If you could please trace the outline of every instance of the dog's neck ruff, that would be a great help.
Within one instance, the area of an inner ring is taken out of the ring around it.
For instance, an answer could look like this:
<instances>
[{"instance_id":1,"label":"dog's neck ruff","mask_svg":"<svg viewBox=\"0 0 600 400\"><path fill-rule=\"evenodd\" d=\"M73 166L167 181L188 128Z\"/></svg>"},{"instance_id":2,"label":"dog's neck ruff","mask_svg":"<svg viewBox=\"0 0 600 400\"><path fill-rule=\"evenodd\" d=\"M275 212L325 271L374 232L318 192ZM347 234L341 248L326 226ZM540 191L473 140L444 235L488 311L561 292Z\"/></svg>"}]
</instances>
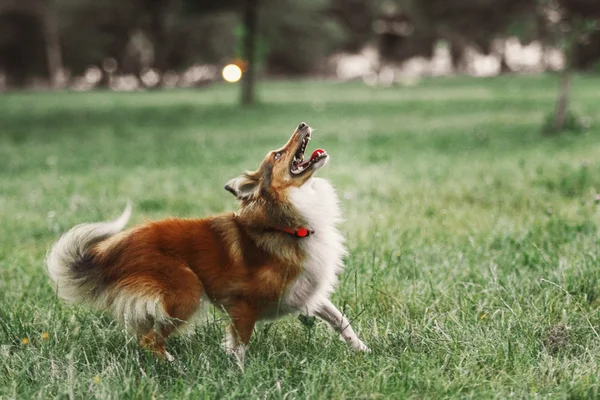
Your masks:
<instances>
[{"instance_id":1,"label":"dog's neck ruff","mask_svg":"<svg viewBox=\"0 0 600 400\"><path fill-rule=\"evenodd\" d=\"M276 227L275 229L279 231L283 232L302 238L307 237L315 233L315 231L304 227L299 227L295 229L294 228L284 227Z\"/></svg>"},{"instance_id":2,"label":"dog's neck ruff","mask_svg":"<svg viewBox=\"0 0 600 400\"><path fill-rule=\"evenodd\" d=\"M344 245L344 238L337 229L336 225L341 221L341 215L335 190L325 179L312 177L302 187L293 187L288 190L288 198L304 221L305 227L315 228L316 232L308 239L297 239L297 244L305 258L303 264L302 272L289 287L285 296L285 302L296 309L301 309L310 313L318 307L332 293L337 281L337 275L343 267L343 258L346 253Z\"/></svg>"}]
</instances>

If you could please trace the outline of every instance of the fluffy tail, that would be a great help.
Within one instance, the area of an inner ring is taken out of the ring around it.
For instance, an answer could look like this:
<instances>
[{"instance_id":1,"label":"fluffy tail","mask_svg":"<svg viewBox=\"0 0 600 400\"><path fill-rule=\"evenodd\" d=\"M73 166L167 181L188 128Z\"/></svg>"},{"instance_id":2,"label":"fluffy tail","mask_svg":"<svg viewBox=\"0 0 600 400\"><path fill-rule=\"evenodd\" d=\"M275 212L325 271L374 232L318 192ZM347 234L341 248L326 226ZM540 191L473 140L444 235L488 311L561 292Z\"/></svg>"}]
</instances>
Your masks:
<instances>
[{"instance_id":1,"label":"fluffy tail","mask_svg":"<svg viewBox=\"0 0 600 400\"><path fill-rule=\"evenodd\" d=\"M131 205L128 201L126 208L118 219L108 222L86 223L75 226L60 238L51 249L47 257L47 272L54 283L59 297L75 303L87 300L93 300L94 286L93 278L96 274L89 270L92 268L90 256L87 251L93 245L121 231L126 225L131 215Z\"/></svg>"}]
</instances>

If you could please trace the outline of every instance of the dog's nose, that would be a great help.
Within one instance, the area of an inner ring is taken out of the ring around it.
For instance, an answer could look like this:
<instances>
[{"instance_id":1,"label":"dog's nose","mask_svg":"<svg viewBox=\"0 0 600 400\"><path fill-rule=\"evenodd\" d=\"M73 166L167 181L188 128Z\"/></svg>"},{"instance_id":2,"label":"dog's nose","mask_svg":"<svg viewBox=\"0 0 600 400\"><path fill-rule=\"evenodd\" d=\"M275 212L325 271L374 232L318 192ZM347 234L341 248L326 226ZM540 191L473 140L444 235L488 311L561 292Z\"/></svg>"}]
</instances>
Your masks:
<instances>
[{"instance_id":1,"label":"dog's nose","mask_svg":"<svg viewBox=\"0 0 600 400\"><path fill-rule=\"evenodd\" d=\"M301 122L298 127L298 130L301 130L307 127L308 126L305 122Z\"/></svg>"}]
</instances>

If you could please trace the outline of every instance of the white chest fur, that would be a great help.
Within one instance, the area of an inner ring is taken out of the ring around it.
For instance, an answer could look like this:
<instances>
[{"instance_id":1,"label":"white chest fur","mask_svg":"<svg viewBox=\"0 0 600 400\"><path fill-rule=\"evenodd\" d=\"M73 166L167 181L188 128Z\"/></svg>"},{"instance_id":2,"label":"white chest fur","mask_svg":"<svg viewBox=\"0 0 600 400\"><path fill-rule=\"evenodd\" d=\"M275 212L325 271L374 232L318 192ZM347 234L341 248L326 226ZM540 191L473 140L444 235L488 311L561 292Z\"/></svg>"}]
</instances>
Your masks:
<instances>
[{"instance_id":1,"label":"white chest fur","mask_svg":"<svg viewBox=\"0 0 600 400\"><path fill-rule=\"evenodd\" d=\"M335 191L329 182L321 178L310 178L302 187L290 189L288 194L291 202L306 219L308 223L308 228L315 230L314 234L302 240L302 245L307 256L303 271L289 288L285 298L285 303L291 307L310 313L323 299L327 299L333 291L337 281L337 275L343 267L343 258L346 253L343 237L335 226L342 221L337 197Z\"/></svg>"}]
</instances>

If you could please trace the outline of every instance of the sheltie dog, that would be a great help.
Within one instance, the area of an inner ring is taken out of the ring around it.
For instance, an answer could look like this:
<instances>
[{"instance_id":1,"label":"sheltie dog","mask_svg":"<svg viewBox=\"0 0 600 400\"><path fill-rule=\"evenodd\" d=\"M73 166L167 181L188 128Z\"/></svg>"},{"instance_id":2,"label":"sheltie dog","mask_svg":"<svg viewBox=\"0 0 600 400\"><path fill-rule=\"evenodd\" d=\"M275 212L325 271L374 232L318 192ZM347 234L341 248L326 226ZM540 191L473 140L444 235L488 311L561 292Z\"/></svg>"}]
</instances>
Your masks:
<instances>
[{"instance_id":1,"label":"sheltie dog","mask_svg":"<svg viewBox=\"0 0 600 400\"><path fill-rule=\"evenodd\" d=\"M354 349L370 351L358 337L343 314L329 300L345 255L344 240L336 227L341 218L335 191L326 180L313 177L314 173L328 162L329 156L323 149L316 149L307 161L303 158L313 129L301 122L283 148L268 152L257 171L245 173L227 182L225 188L241 201L239 211L201 219L168 219L147 223L122 232L131 214L130 204L116 221L77 225L62 236L50 250L47 260L47 269L59 297L74 303L84 302L109 311L139 337L141 345L160 357L173 358L165 349L165 341L170 334L192 326L195 317L208 302L227 313L231 321L224 340L225 349L242 360L256 322L265 319L275 319L290 313L301 312L317 316L329 324Z\"/></svg>"}]
</instances>

